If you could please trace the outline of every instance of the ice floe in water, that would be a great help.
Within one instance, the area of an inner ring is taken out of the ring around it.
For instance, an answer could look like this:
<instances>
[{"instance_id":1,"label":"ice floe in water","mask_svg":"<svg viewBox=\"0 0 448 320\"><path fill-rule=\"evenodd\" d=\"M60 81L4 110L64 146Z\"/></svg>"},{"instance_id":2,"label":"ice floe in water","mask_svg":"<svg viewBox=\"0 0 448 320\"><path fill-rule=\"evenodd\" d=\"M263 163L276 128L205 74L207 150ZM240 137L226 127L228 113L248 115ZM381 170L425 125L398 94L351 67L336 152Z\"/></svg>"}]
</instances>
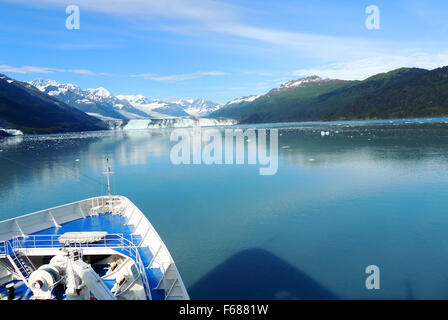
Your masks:
<instances>
[{"instance_id":1,"label":"ice floe in water","mask_svg":"<svg viewBox=\"0 0 448 320\"><path fill-rule=\"evenodd\" d=\"M0 128L0 131L6 132L6 133L11 135L14 136L23 135L23 132L20 130L14 129Z\"/></svg>"}]
</instances>

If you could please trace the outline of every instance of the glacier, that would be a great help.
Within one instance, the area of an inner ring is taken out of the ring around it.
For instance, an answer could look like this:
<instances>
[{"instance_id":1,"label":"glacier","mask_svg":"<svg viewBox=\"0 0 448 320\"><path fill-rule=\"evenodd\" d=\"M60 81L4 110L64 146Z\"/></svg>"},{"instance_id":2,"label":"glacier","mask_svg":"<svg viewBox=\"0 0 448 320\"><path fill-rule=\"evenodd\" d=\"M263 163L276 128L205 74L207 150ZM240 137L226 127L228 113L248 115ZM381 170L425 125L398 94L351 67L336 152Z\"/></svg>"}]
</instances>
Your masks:
<instances>
[{"instance_id":1,"label":"glacier","mask_svg":"<svg viewBox=\"0 0 448 320\"><path fill-rule=\"evenodd\" d=\"M234 125L238 123L235 119L219 118L194 118L182 118L160 119L132 119L125 123L123 121L122 129L125 130L148 129L149 128L173 128L196 127L223 126L227 126Z\"/></svg>"}]
</instances>

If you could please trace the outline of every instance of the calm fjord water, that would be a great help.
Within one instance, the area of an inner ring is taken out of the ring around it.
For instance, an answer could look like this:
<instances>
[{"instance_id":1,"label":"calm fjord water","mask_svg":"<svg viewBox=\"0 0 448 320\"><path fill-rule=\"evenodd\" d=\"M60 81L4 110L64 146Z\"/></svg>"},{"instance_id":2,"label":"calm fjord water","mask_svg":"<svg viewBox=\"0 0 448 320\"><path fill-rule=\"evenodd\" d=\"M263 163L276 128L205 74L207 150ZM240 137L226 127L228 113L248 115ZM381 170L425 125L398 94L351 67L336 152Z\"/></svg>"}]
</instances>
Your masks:
<instances>
[{"instance_id":1,"label":"calm fjord water","mask_svg":"<svg viewBox=\"0 0 448 320\"><path fill-rule=\"evenodd\" d=\"M170 130L156 130L114 131L45 136L17 137L0 140L0 220L105 193L104 160L107 155L113 163L112 193L127 196L146 214L169 248L192 298L267 299L448 299L448 119L430 120L409 120L263 125L257 127L279 129L279 167L276 176L259 176L259 165L173 165L168 155L173 144L169 141ZM367 290L365 286L365 267L376 264L381 270L380 290ZM331 132L329 136L320 136L322 130Z\"/></svg>"}]
</instances>

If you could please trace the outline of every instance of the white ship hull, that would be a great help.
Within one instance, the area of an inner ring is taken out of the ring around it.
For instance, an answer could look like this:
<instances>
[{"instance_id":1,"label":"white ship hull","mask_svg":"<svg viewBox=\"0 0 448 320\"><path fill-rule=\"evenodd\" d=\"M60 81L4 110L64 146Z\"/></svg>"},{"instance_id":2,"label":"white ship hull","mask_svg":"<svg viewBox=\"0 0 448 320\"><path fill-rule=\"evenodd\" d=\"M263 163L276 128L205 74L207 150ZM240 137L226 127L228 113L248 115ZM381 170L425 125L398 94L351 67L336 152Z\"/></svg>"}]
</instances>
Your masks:
<instances>
[{"instance_id":1,"label":"white ship hull","mask_svg":"<svg viewBox=\"0 0 448 320\"><path fill-rule=\"evenodd\" d=\"M4 288L3 297L6 298L6 286L12 284L17 287L22 286L23 294L19 294L19 290L15 290L15 299L38 299L47 294L53 299L57 296L48 289L45 293L38 290L47 275L52 273L47 269L55 265L58 270L63 269L51 285L65 292L59 294L59 298L64 299L78 298L69 292L70 280L70 273L83 269L96 270L101 266L108 265L103 273L92 273L78 276L84 281L84 297L99 299L190 299L177 268L166 246L152 225L141 211L128 199L122 196L103 196L83 200L21 216L0 222L0 289ZM59 269L57 258L50 260L64 252L66 257L71 249L81 250L83 258L72 272L67 263ZM102 279L101 287L89 286L89 277ZM96 236L100 238L87 240L82 238L87 231L89 237ZM121 268L121 274L116 275ZM134 270L135 276L129 270ZM37 272L41 268L44 272ZM123 266L115 267L121 263ZM69 242L63 242L67 238ZM106 292L106 286L110 292Z\"/></svg>"}]
</instances>

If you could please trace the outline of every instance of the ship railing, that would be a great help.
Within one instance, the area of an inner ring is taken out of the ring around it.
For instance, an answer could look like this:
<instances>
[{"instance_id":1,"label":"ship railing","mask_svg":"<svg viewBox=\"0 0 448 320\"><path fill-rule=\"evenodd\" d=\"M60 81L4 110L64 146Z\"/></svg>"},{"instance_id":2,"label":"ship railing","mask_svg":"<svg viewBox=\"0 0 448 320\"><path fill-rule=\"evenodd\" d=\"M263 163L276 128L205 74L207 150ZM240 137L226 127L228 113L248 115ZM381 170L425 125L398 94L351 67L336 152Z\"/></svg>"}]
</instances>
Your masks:
<instances>
[{"instance_id":1,"label":"ship railing","mask_svg":"<svg viewBox=\"0 0 448 320\"><path fill-rule=\"evenodd\" d=\"M23 249L23 248L20 242L16 242L15 244L17 245L14 245L14 241L17 239L13 239L12 246L12 253L22 265L22 267L26 267L22 264L25 263L26 263L29 268L31 268L31 272L32 271L36 270L36 268L32 262L27 255L24 255L26 261L23 261L23 262L19 259L18 259L15 249ZM11 242L8 243L11 245Z\"/></svg>"},{"instance_id":2,"label":"ship railing","mask_svg":"<svg viewBox=\"0 0 448 320\"><path fill-rule=\"evenodd\" d=\"M15 237L10 243L13 250L15 250L61 248L66 247L73 248L104 248L117 249L124 253L134 260L141 276L145 293L149 299L152 299L149 283L147 278L146 271L139 252L138 248L133 241L131 241L123 236L123 234L108 234L98 241L89 243L63 243L59 242L60 235L28 235L25 237ZM0 252L2 252L1 245L0 243ZM7 251L7 245L5 250Z\"/></svg>"},{"instance_id":3,"label":"ship railing","mask_svg":"<svg viewBox=\"0 0 448 320\"><path fill-rule=\"evenodd\" d=\"M0 256L7 256L8 254L8 246L6 241L0 241Z\"/></svg>"},{"instance_id":4,"label":"ship railing","mask_svg":"<svg viewBox=\"0 0 448 320\"><path fill-rule=\"evenodd\" d=\"M101 239L97 241L93 242L86 242L80 243L76 242L70 243L61 243L59 239L61 235L57 234L55 235L34 235L18 236L13 238L12 243L14 249L22 249L45 248L77 247L104 247L119 248L129 246L136 246L128 240L121 234L107 234Z\"/></svg>"},{"instance_id":5,"label":"ship railing","mask_svg":"<svg viewBox=\"0 0 448 320\"><path fill-rule=\"evenodd\" d=\"M112 196L103 196L101 197L91 198L90 209L90 216L98 215L104 213L109 212L113 214L122 214L125 209L125 204L124 206L123 201L120 197Z\"/></svg>"}]
</instances>

